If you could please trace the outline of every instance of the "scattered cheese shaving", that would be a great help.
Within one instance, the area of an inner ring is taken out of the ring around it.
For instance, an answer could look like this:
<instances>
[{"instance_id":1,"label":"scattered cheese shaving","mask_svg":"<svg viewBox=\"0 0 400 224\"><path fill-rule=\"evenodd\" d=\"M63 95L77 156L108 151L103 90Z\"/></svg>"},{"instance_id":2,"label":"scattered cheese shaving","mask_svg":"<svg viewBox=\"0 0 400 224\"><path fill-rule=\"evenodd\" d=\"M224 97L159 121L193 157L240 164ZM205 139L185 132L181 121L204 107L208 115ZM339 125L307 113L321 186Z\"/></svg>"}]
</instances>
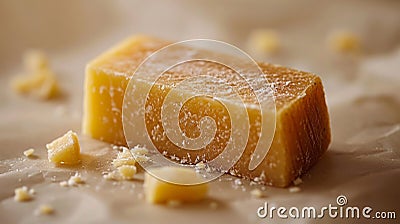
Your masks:
<instances>
[{"instance_id":1,"label":"scattered cheese shaving","mask_svg":"<svg viewBox=\"0 0 400 224\"><path fill-rule=\"evenodd\" d=\"M117 168L123 165L135 165L136 163L136 161L129 149L125 147L123 147L121 152L119 152L116 159L114 159L112 163L115 168Z\"/></svg>"},{"instance_id":2,"label":"scattered cheese shaving","mask_svg":"<svg viewBox=\"0 0 400 224\"><path fill-rule=\"evenodd\" d=\"M31 148L26 150L22 153L27 157L29 157L33 156L33 155L35 151L33 148Z\"/></svg>"},{"instance_id":3,"label":"scattered cheese shaving","mask_svg":"<svg viewBox=\"0 0 400 224\"><path fill-rule=\"evenodd\" d=\"M145 154L148 154L148 150L142 147L136 146L130 150L126 147L113 145L113 149L121 151L117 155L117 157L112 162L113 165L117 170L112 171L104 175L103 174L103 178L107 180L117 180L115 181L124 180L132 180L137 172L137 169L135 165L137 161L144 162L148 161L150 158Z\"/></svg>"},{"instance_id":4,"label":"scattered cheese shaving","mask_svg":"<svg viewBox=\"0 0 400 224\"><path fill-rule=\"evenodd\" d=\"M24 186L20 188L17 188L13 191L15 192L14 199L15 201L22 202L29 201L33 199L33 196L28 189L28 187Z\"/></svg>"},{"instance_id":5,"label":"scattered cheese shaving","mask_svg":"<svg viewBox=\"0 0 400 224\"><path fill-rule=\"evenodd\" d=\"M103 174L103 178L107 180L119 180L121 179L120 175L117 171L113 171L108 173L104 175Z\"/></svg>"},{"instance_id":6,"label":"scattered cheese shaving","mask_svg":"<svg viewBox=\"0 0 400 224\"><path fill-rule=\"evenodd\" d=\"M75 174L75 175L70 177L68 181L63 181L58 184L61 184L59 185L63 187L67 187L78 186L80 184L84 184L85 182L83 178L82 178L80 174L76 173Z\"/></svg>"},{"instance_id":7,"label":"scattered cheese shaving","mask_svg":"<svg viewBox=\"0 0 400 224\"><path fill-rule=\"evenodd\" d=\"M79 184L83 184L84 182L84 181L81 176L80 174L76 173L73 177L72 175L68 181L68 185L71 186L77 186Z\"/></svg>"}]
</instances>

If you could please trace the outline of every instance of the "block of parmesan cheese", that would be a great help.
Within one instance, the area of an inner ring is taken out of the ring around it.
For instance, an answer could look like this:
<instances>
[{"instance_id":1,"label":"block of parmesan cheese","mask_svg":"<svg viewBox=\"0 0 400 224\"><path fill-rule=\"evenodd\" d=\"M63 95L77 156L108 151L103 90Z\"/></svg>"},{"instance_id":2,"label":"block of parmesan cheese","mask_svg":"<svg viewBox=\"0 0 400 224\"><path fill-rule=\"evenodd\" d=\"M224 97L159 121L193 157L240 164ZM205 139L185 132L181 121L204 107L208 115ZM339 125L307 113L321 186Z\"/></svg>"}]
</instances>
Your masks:
<instances>
[{"instance_id":1,"label":"block of parmesan cheese","mask_svg":"<svg viewBox=\"0 0 400 224\"><path fill-rule=\"evenodd\" d=\"M259 182L263 184L281 187L290 186L294 180L312 167L328 148L331 140L329 118L322 82L320 78L313 74L266 63L257 63L274 91L276 110L276 124L274 137L267 155L255 169L249 169L250 158L256 147L258 126L261 111L252 106L255 102L246 98L246 94L251 94L244 89L241 93L246 102L249 126L249 137L244 152L240 158L230 170L230 174ZM122 121L122 112L123 100L126 88L136 69L146 57L170 43L166 41L144 36L134 36L119 44L112 49L106 52L88 64L86 69L84 102L83 133L97 139L115 144L126 145ZM226 144L227 139L224 130L217 129L216 134L218 141L211 141L205 150L192 151L189 156L188 152L173 145L164 138L155 138L165 135L161 122L161 111L159 103L165 98L166 92L161 90L170 89L172 80L179 80L184 79L197 72L217 76L223 74L225 78L230 76L232 72L229 68L211 63L199 62L190 62L168 71L168 78L160 81L157 89L150 94L148 100L152 106L152 110L148 111L150 119L148 125L154 127L150 133L154 138L159 140L155 143L160 147L159 151L178 158L186 163L194 164L198 162L196 153L202 153L207 156L201 158L203 162L215 158ZM225 121L220 105L209 98L199 97L194 99L182 108L201 117L205 115L210 116L217 121L217 127L230 127L229 121ZM190 137L195 137L199 135L198 127L189 122L182 122L181 127L186 135ZM202 105L210 106L206 115ZM231 83L235 87L242 87L239 83ZM206 85L198 85L197 88L207 88ZM145 82L141 85L149 85L153 84ZM242 130L231 130L238 133Z\"/></svg>"}]
</instances>

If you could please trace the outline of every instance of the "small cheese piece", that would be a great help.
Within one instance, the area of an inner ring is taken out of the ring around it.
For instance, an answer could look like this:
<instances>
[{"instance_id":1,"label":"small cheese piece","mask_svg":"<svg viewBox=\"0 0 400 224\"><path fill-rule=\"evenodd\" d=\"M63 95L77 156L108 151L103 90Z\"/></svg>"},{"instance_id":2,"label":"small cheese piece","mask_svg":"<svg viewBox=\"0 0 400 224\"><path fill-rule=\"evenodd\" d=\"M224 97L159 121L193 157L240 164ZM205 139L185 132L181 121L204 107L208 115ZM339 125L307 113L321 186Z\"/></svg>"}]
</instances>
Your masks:
<instances>
[{"instance_id":1,"label":"small cheese piece","mask_svg":"<svg viewBox=\"0 0 400 224\"><path fill-rule=\"evenodd\" d=\"M27 157L29 157L33 156L33 155L35 151L33 148L31 148L26 150L22 153Z\"/></svg>"},{"instance_id":2,"label":"small cheese piece","mask_svg":"<svg viewBox=\"0 0 400 224\"><path fill-rule=\"evenodd\" d=\"M137 169L135 165L136 164L136 160L133 155L139 156L143 156L147 153L147 149L143 148L136 147L131 150L127 149L129 148L116 146L112 148L119 149L123 149L117 154L117 158L115 158L112 162L113 165L116 169L104 175L103 176L104 179L109 180L132 180L135 174L137 173Z\"/></svg>"},{"instance_id":3,"label":"small cheese piece","mask_svg":"<svg viewBox=\"0 0 400 224\"><path fill-rule=\"evenodd\" d=\"M50 215L54 213L54 208L50 205L46 204L42 204L35 212L35 215Z\"/></svg>"},{"instance_id":4,"label":"small cheese piece","mask_svg":"<svg viewBox=\"0 0 400 224\"><path fill-rule=\"evenodd\" d=\"M350 32L346 31L338 31L334 32L330 35L328 40L331 48L333 51L341 53L359 53L361 49L361 42L359 38L354 34Z\"/></svg>"},{"instance_id":5,"label":"small cheese piece","mask_svg":"<svg viewBox=\"0 0 400 224\"><path fill-rule=\"evenodd\" d=\"M55 97L59 92L59 85L56 78L54 74L51 70L48 65L48 61L46 57L43 52L37 51L30 51L25 54L24 59L24 66L27 74L22 76L18 76L11 80L11 86L15 92L26 95L32 96L36 98L46 100Z\"/></svg>"},{"instance_id":6,"label":"small cheese piece","mask_svg":"<svg viewBox=\"0 0 400 224\"><path fill-rule=\"evenodd\" d=\"M48 160L58 165L60 164L71 165L79 164L81 162L80 153L80 147L79 143L78 138L75 132L69 131L66 134L50 143L46 145L46 146L48 150Z\"/></svg>"},{"instance_id":7,"label":"small cheese piece","mask_svg":"<svg viewBox=\"0 0 400 224\"><path fill-rule=\"evenodd\" d=\"M75 173L75 175L70 177L68 180L69 181L63 181L59 183L61 185L59 186L65 187L69 187L78 186L80 184L84 184L85 182L84 180L79 173Z\"/></svg>"},{"instance_id":8,"label":"small cheese piece","mask_svg":"<svg viewBox=\"0 0 400 224\"><path fill-rule=\"evenodd\" d=\"M117 158L115 158L112 162L113 165L116 169L104 175L103 176L104 179L109 180L132 180L134 176L137 172L137 169L135 165L136 164L136 160L133 155L137 156L142 157L149 151L147 149L143 148L135 147L131 150L130 151L127 147L119 146L115 146L112 148L122 150L117 154Z\"/></svg>"},{"instance_id":9,"label":"small cheese piece","mask_svg":"<svg viewBox=\"0 0 400 224\"><path fill-rule=\"evenodd\" d=\"M17 188L13 191L15 192L14 199L16 201L23 202L32 200L33 198L32 194L29 192L28 187L24 186L20 188Z\"/></svg>"},{"instance_id":10,"label":"small cheese piece","mask_svg":"<svg viewBox=\"0 0 400 224\"><path fill-rule=\"evenodd\" d=\"M248 43L248 44L251 51L257 54L273 54L278 52L281 46L280 39L278 34L276 31L267 29L259 29L252 31L249 36Z\"/></svg>"},{"instance_id":11,"label":"small cheese piece","mask_svg":"<svg viewBox=\"0 0 400 224\"><path fill-rule=\"evenodd\" d=\"M186 185L181 185L169 183L158 179L150 174L146 173L144 183L144 187L146 199L149 203L167 203L171 201L188 202L194 202L199 201L205 198L207 194L208 188L208 184ZM180 167L163 167L154 169L151 172L158 177L168 177L169 180L179 182L198 182L202 179L198 174L191 169Z\"/></svg>"},{"instance_id":12,"label":"small cheese piece","mask_svg":"<svg viewBox=\"0 0 400 224\"><path fill-rule=\"evenodd\" d=\"M257 109L257 104L251 96L251 91L239 80L235 79L235 72L228 68L214 63L201 61L184 63L168 71L168 79L161 79L150 96L148 101L152 108L148 114L149 120L147 124L150 136L159 151L169 158L176 158L183 163L195 164L199 162L196 158L203 155L207 157L203 162L207 163L221 152L229 140L226 134L229 130L230 124L224 109L219 103L209 98L193 97L193 101L184 105L179 113L179 118L183 119L186 114L181 111L189 111L198 117L213 116L220 128L215 135L216 140L209 143L206 153L201 150L193 150L189 153L185 150L175 146L164 137L165 133L161 119L161 103L174 84L174 80L182 80L204 74L230 80L233 88L238 87L246 102L250 129L249 138L243 155L231 170L231 174L253 180L259 183L281 187L287 187L299 176L311 168L328 148L331 140L329 118L321 79L313 74L266 63L258 63L275 94L276 114L276 126L273 141L268 153L259 166L254 169L249 169L250 159L259 139L260 117L261 111ZM170 43L166 41L144 36L136 36L125 41L116 47L95 59L86 68L84 104L84 110L82 128L83 133L97 139L120 145L127 145L123 130L122 117L122 108L125 91L134 71L146 57ZM181 128L186 135L194 137L200 134L198 127L190 122L183 123ZM150 86L154 83L143 81L140 86ZM202 81L196 88L209 88ZM242 114L234 114L236 110L230 111L232 116L245 116ZM237 133L243 130L231 130ZM148 156L139 159L147 160ZM244 132L242 136L247 136Z\"/></svg>"},{"instance_id":13,"label":"small cheese piece","mask_svg":"<svg viewBox=\"0 0 400 224\"><path fill-rule=\"evenodd\" d=\"M85 182L83 178L82 178L80 174L76 173L75 175L70 177L68 181L68 185L71 186L77 186L79 184L83 184Z\"/></svg>"},{"instance_id":14,"label":"small cheese piece","mask_svg":"<svg viewBox=\"0 0 400 224\"><path fill-rule=\"evenodd\" d=\"M123 165L117 168L119 173L122 178L122 179L127 180L132 180L134 176L137 172L137 170L136 166L132 165Z\"/></svg>"}]
</instances>

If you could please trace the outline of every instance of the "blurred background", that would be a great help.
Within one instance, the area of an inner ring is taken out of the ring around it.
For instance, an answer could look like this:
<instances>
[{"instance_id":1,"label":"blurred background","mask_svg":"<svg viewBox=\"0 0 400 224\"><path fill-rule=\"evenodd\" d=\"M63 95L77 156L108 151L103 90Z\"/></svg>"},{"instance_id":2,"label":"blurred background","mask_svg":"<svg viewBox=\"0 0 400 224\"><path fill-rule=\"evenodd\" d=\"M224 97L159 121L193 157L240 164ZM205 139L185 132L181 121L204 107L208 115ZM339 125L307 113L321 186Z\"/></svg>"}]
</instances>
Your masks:
<instances>
[{"instance_id":1,"label":"blurred background","mask_svg":"<svg viewBox=\"0 0 400 224\"><path fill-rule=\"evenodd\" d=\"M215 1L174 0L156 1L118 0L114 1L102 0L81 0L61 1L44 0L38 1L0 0L0 25L2 32L0 39L1 67L10 66L17 63L22 52L27 48L38 48L54 53L77 50L102 42L105 48L126 37L139 32L173 40L181 40L193 38L208 38L226 41L246 50L246 42L253 31L259 29L273 29L279 36L281 46L279 54L268 59L272 62L313 69L322 74L326 73L327 68L337 67L337 63L351 63L349 62L338 62L337 58L331 58L327 39L333 31L348 31L359 37L364 55L370 57L397 51L400 41L400 2L395 0L361 0L339 1L316 0L292 1L223 0ZM93 56L105 49L99 48L98 52L93 52Z\"/></svg>"}]
</instances>

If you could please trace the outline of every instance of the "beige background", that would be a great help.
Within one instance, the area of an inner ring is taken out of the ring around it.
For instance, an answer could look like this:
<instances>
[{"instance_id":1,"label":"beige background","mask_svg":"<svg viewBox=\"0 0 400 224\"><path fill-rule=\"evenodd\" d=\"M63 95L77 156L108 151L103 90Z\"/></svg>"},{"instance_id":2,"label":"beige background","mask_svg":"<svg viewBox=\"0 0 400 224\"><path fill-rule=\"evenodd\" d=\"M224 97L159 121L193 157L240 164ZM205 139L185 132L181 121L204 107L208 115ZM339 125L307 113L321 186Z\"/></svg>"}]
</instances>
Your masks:
<instances>
[{"instance_id":1,"label":"beige background","mask_svg":"<svg viewBox=\"0 0 400 224\"><path fill-rule=\"evenodd\" d=\"M382 1L211 1L107 1L60 1L46 0L40 1L0 0L0 132L0 219L2 223L108 223L112 222L131 223L183 223L189 220L194 223L265 223L269 221L256 218L256 209L266 201L272 205L287 206L324 206L334 204L338 195L346 195L351 206L370 206L375 210L395 210L400 215L399 199L400 173L400 66L400 2L392 0ZM82 111L82 89L85 63L115 43L132 34L144 33L174 40L182 40L190 38L212 38L234 44L245 50L248 33L257 28L268 28L276 30L280 34L283 50L275 56L255 58L318 73L324 79L333 132L333 143L324 157L309 173L303 176L302 192L290 194L287 189L266 188L265 192L268 197L261 199L250 198L249 191L258 186L250 186L246 181L243 186L235 186L229 175L211 184L210 198L200 204L186 205L176 208L148 205L142 197L142 185L140 174L137 181L115 183L103 180L100 174L109 168L109 162L115 153L109 145L81 136L82 150L86 154L83 166L80 171L87 180L87 184L77 188L61 188L57 182L67 179L76 169L56 168L46 162L45 144L70 129L79 131ZM11 77L22 72L21 55L27 48L38 48L47 52L51 59L52 67L59 77L64 94L62 98L53 101L43 102L15 95L7 85ZM333 30L350 30L361 37L364 53L357 57L336 54L330 51L325 40ZM27 203L15 203L12 198L14 188L23 185L33 187L37 192L34 200ZM32 213L41 203L48 203L54 206L56 213L49 217L37 217ZM29 147L36 147L39 158L29 161L20 155ZM219 205L215 211L209 208L210 201L216 201ZM325 219L323 223L337 223L345 220ZM319 220L296 220L311 223ZM285 222L275 217L272 222Z\"/></svg>"}]
</instances>

